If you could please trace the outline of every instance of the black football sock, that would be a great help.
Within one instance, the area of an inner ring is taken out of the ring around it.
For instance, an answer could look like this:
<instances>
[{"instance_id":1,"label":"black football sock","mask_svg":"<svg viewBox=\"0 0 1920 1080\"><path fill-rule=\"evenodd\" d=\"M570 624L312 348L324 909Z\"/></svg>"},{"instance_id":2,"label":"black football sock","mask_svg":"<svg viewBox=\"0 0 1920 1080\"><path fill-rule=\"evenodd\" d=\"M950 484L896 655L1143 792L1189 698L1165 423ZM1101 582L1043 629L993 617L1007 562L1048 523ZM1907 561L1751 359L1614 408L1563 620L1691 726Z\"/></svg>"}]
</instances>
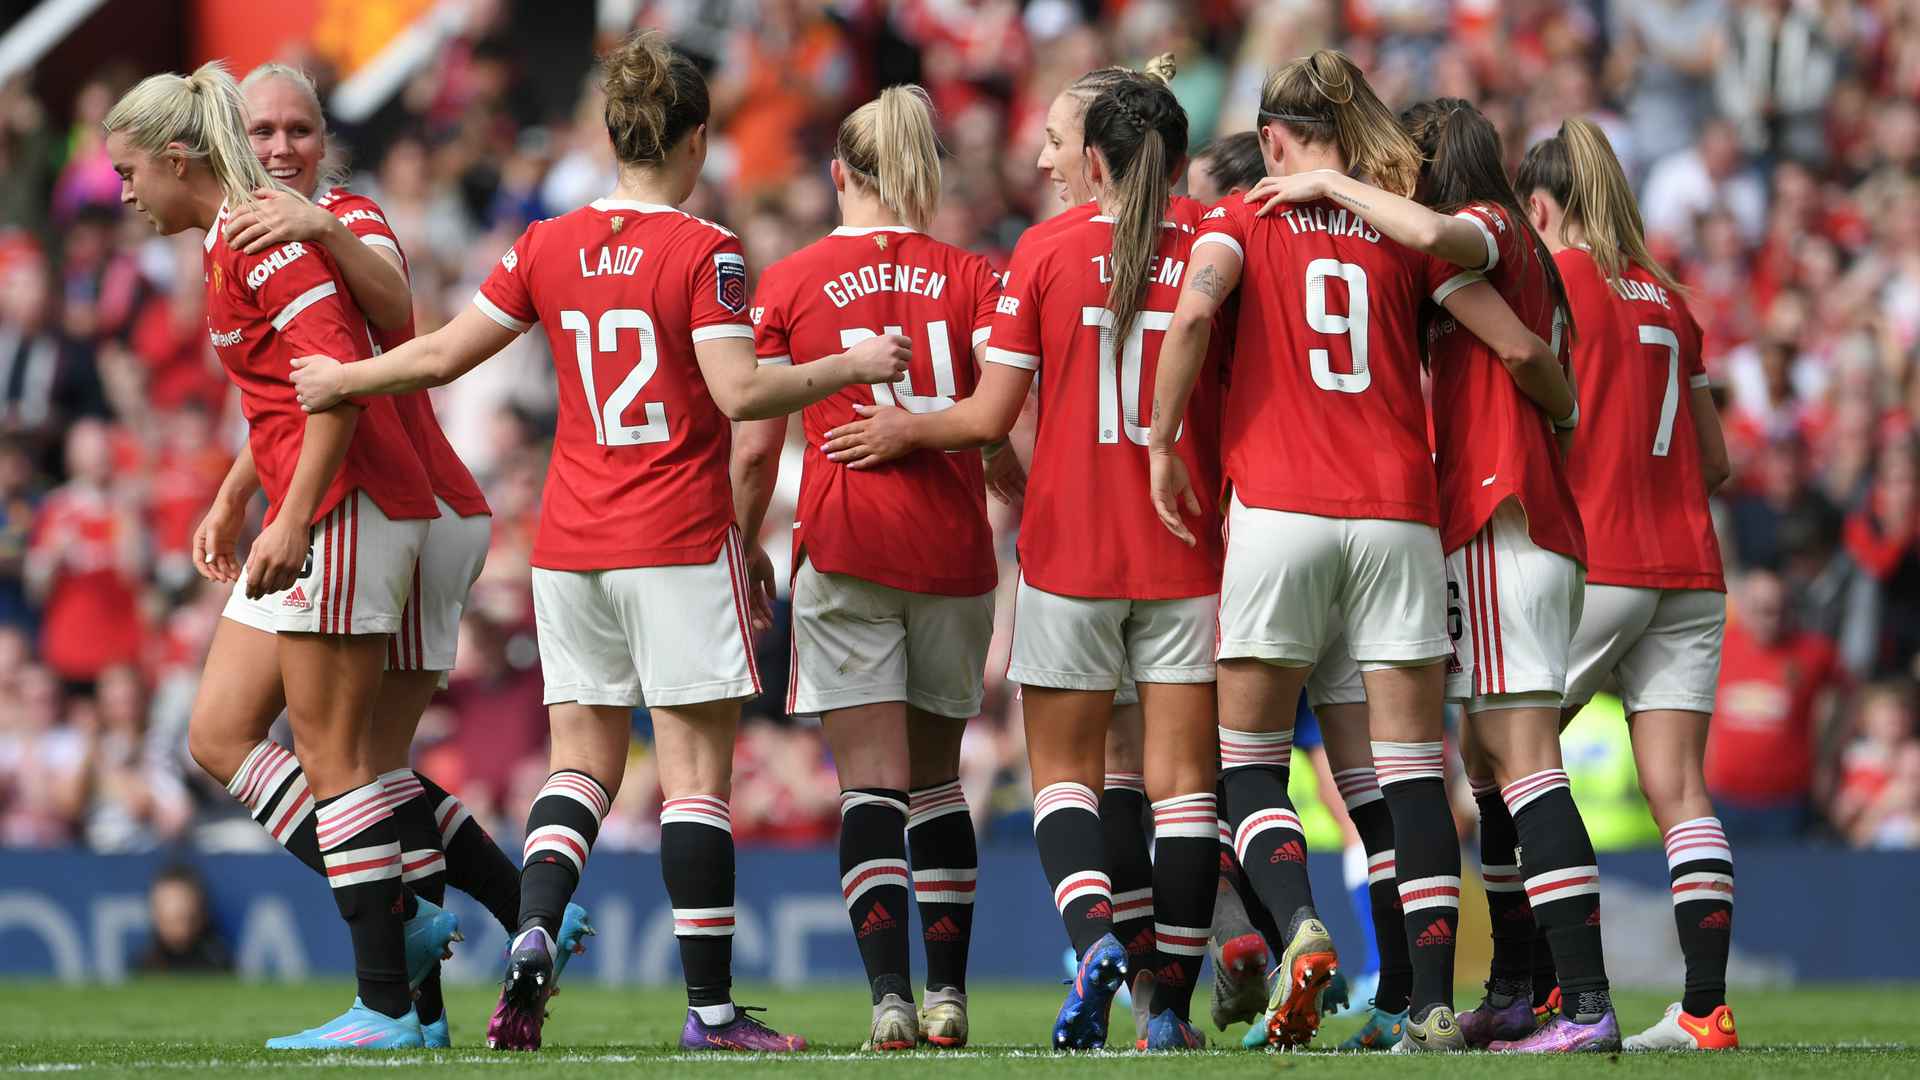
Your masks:
<instances>
[{"instance_id":1,"label":"black football sock","mask_svg":"<svg viewBox=\"0 0 1920 1080\"><path fill-rule=\"evenodd\" d=\"M1293 928L1303 911L1313 915L1313 898L1306 870L1306 845L1303 830L1287 791L1293 732L1243 732L1220 727L1221 767L1219 785L1226 795L1225 816L1233 832L1236 859L1260 905L1266 909L1275 924ZM1284 933L1273 942L1276 950L1283 951L1289 942Z\"/></svg>"},{"instance_id":2,"label":"black football sock","mask_svg":"<svg viewBox=\"0 0 1920 1080\"><path fill-rule=\"evenodd\" d=\"M927 990L950 989L964 992L978 872L977 840L965 797L958 779L910 791L907 836L916 902L919 909L927 965Z\"/></svg>"},{"instance_id":3,"label":"black football sock","mask_svg":"<svg viewBox=\"0 0 1920 1080\"><path fill-rule=\"evenodd\" d=\"M319 849L313 818L315 804L304 773L292 752L269 740L264 740L255 746L226 787L272 838L316 873L327 874Z\"/></svg>"},{"instance_id":4,"label":"black football sock","mask_svg":"<svg viewBox=\"0 0 1920 1080\"><path fill-rule=\"evenodd\" d=\"M414 772L425 791L435 817L447 863L447 884L480 902L511 936L519 927L520 871L457 797L447 792L423 774Z\"/></svg>"},{"instance_id":5,"label":"black football sock","mask_svg":"<svg viewBox=\"0 0 1920 1080\"><path fill-rule=\"evenodd\" d=\"M1598 870L1592 845L1571 794L1566 772L1553 768L1530 774L1503 786L1502 792L1515 823L1527 895L1536 921L1546 932L1562 988L1563 1012L1583 1022L1595 1021L1612 1007L1603 958Z\"/></svg>"},{"instance_id":6,"label":"black football sock","mask_svg":"<svg viewBox=\"0 0 1920 1080\"><path fill-rule=\"evenodd\" d=\"M1402 911L1403 932L1408 945L1413 972L1408 1011L1412 1018L1423 1022L1434 1005L1452 1006L1452 988L1460 886L1460 851L1444 786L1443 748L1441 742L1372 742L1375 770L1393 821L1396 878Z\"/></svg>"},{"instance_id":7,"label":"black football sock","mask_svg":"<svg viewBox=\"0 0 1920 1080\"><path fill-rule=\"evenodd\" d=\"M1149 850L1152 838L1146 827L1148 807L1142 774L1109 772L1104 775L1104 789L1100 797L1099 810L1105 847L1106 867L1112 882L1113 932L1127 950L1133 970L1148 970L1154 958L1154 872Z\"/></svg>"},{"instance_id":8,"label":"black football sock","mask_svg":"<svg viewBox=\"0 0 1920 1080\"><path fill-rule=\"evenodd\" d=\"M1367 855L1370 920L1380 960L1379 979L1374 998L1375 1007L1388 1013L1397 1013L1407 1008L1412 978L1412 966L1403 921L1396 876L1393 820L1373 767L1367 766L1338 771L1333 776Z\"/></svg>"},{"instance_id":9,"label":"black football sock","mask_svg":"<svg viewBox=\"0 0 1920 1080\"><path fill-rule=\"evenodd\" d=\"M359 999L364 1006L391 1017L403 1017L413 1008L405 958L401 847L398 831L382 785L376 780L341 795L316 801L314 812L317 838L332 894L352 940Z\"/></svg>"},{"instance_id":10,"label":"black football sock","mask_svg":"<svg viewBox=\"0 0 1920 1080\"><path fill-rule=\"evenodd\" d=\"M1104 867L1104 842L1097 800L1091 788L1075 782L1060 782L1045 786L1035 794L1035 837L1043 868L1054 891L1054 901L1076 955L1083 956L1103 936L1112 933L1113 898L1110 878Z\"/></svg>"},{"instance_id":11,"label":"black football sock","mask_svg":"<svg viewBox=\"0 0 1920 1080\"><path fill-rule=\"evenodd\" d=\"M446 865L440 834L428 796L411 769L400 769L381 774L378 780L386 794L402 848L402 882L416 896L436 905L442 905L445 899ZM416 991L415 1008L423 1025L434 1023L444 1015L439 965L435 964Z\"/></svg>"},{"instance_id":12,"label":"black football sock","mask_svg":"<svg viewBox=\"0 0 1920 1080\"><path fill-rule=\"evenodd\" d=\"M875 1005L888 993L912 1001L907 920L910 882L905 835L908 806L908 792L893 789L859 788L842 791L839 851L843 895Z\"/></svg>"},{"instance_id":13,"label":"black football sock","mask_svg":"<svg viewBox=\"0 0 1920 1080\"><path fill-rule=\"evenodd\" d=\"M1480 855L1483 884L1489 911L1492 945L1487 991L1499 1002L1531 993L1531 952L1535 929L1534 916L1527 897L1516 853L1518 838L1513 818L1496 782L1474 780L1471 788L1480 813Z\"/></svg>"},{"instance_id":14,"label":"black football sock","mask_svg":"<svg viewBox=\"0 0 1920 1080\"><path fill-rule=\"evenodd\" d=\"M664 882L672 909L690 1006L710 1025L729 1022L735 1015L731 999L731 947L735 926L735 856L729 804L718 796L702 794L665 800L661 816L661 859Z\"/></svg>"},{"instance_id":15,"label":"black football sock","mask_svg":"<svg viewBox=\"0 0 1920 1080\"><path fill-rule=\"evenodd\" d=\"M537 925L557 941L566 903L570 902L611 801L605 786L583 771L561 770L551 774L533 802L528 815L521 876L521 899L517 932L523 932Z\"/></svg>"},{"instance_id":16,"label":"black football sock","mask_svg":"<svg viewBox=\"0 0 1920 1080\"><path fill-rule=\"evenodd\" d=\"M1676 928L1686 965L1685 990L1681 1005L1687 1015L1704 1018L1726 1001L1726 970L1729 956L1733 890L1733 872L1730 847L1718 817L1704 817L1681 822L1665 832Z\"/></svg>"},{"instance_id":17,"label":"black football sock","mask_svg":"<svg viewBox=\"0 0 1920 1080\"><path fill-rule=\"evenodd\" d=\"M1190 1005L1210 936L1217 883L1218 819L1215 793L1207 790L1152 802L1154 829L1153 898L1155 917L1153 930L1158 954L1151 1010L1156 1015L1169 1008L1183 1019L1190 1019Z\"/></svg>"}]
</instances>

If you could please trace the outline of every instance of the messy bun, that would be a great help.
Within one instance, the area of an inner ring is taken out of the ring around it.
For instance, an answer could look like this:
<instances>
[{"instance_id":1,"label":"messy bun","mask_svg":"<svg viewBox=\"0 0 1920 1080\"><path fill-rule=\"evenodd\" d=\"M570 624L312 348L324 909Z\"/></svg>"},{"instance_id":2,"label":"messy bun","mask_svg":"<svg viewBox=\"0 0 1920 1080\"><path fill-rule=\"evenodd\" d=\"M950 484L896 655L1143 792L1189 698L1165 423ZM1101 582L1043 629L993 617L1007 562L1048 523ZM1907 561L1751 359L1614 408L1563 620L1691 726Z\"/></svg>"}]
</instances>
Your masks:
<instances>
[{"instance_id":1,"label":"messy bun","mask_svg":"<svg viewBox=\"0 0 1920 1080\"><path fill-rule=\"evenodd\" d=\"M606 96L605 123L618 160L624 165L659 165L692 130L706 123L711 109L705 80L691 60L672 49L658 31L635 33L603 58L603 88Z\"/></svg>"}]
</instances>

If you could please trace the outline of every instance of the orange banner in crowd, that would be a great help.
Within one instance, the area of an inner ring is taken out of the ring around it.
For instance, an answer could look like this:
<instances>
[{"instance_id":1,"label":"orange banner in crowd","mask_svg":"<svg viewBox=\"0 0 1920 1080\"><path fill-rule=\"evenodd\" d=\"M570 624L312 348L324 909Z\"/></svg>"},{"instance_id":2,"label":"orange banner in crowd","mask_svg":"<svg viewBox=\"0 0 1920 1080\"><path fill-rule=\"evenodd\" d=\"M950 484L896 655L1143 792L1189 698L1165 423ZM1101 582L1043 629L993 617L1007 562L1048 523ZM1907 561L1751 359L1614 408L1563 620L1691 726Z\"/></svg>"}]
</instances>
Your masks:
<instances>
[{"instance_id":1,"label":"orange banner in crowd","mask_svg":"<svg viewBox=\"0 0 1920 1080\"><path fill-rule=\"evenodd\" d=\"M324 60L342 77L352 73L384 49L402 31L433 8L437 0L277 0L269 5L256 0L196 0L195 51L198 60L224 56L237 75L268 59Z\"/></svg>"}]
</instances>

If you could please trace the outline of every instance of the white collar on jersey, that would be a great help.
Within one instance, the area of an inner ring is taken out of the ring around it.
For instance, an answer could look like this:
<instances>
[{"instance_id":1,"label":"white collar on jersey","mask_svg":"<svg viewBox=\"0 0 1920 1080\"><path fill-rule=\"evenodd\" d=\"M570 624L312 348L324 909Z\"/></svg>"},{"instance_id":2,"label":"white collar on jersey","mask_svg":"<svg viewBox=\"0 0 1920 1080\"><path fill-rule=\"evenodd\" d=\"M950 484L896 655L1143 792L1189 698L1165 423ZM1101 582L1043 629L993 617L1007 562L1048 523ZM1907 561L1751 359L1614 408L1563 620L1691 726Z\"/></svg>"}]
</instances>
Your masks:
<instances>
[{"instance_id":1,"label":"white collar on jersey","mask_svg":"<svg viewBox=\"0 0 1920 1080\"><path fill-rule=\"evenodd\" d=\"M675 207L621 199L604 198L596 200L590 204L593 209L603 211L623 210L638 213L672 213L681 212Z\"/></svg>"},{"instance_id":2,"label":"white collar on jersey","mask_svg":"<svg viewBox=\"0 0 1920 1080\"><path fill-rule=\"evenodd\" d=\"M841 226L834 229L829 235L847 237L862 236L879 233L913 234L919 231L907 226L852 227L848 226Z\"/></svg>"},{"instance_id":3,"label":"white collar on jersey","mask_svg":"<svg viewBox=\"0 0 1920 1080\"><path fill-rule=\"evenodd\" d=\"M204 238L204 248L206 252L211 253L222 224L228 218L229 208L227 203L224 199L213 224L206 232Z\"/></svg>"},{"instance_id":4,"label":"white collar on jersey","mask_svg":"<svg viewBox=\"0 0 1920 1080\"><path fill-rule=\"evenodd\" d=\"M1096 215L1089 219L1091 222L1112 224L1116 223L1116 219L1110 215ZM1160 223L1162 228L1179 228L1179 226L1173 222L1164 220Z\"/></svg>"}]
</instances>

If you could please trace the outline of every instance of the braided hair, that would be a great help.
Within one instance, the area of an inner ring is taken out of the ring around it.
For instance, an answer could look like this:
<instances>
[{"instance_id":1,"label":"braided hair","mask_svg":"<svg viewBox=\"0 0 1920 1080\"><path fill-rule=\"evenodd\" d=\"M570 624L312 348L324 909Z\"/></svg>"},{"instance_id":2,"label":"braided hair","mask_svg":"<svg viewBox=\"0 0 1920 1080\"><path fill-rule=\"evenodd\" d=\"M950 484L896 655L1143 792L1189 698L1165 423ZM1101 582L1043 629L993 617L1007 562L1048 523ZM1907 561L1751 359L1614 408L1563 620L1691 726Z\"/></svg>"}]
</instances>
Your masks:
<instances>
[{"instance_id":1,"label":"braided hair","mask_svg":"<svg viewBox=\"0 0 1920 1080\"><path fill-rule=\"evenodd\" d=\"M1117 340L1124 340L1142 306L1152 260L1175 178L1184 167L1188 144L1188 118L1166 84L1151 80L1130 80L1103 91L1088 108L1084 124L1086 144L1104 158L1108 183L1116 197L1110 265L1111 279L1107 306L1113 317L1112 332Z\"/></svg>"}]
</instances>

